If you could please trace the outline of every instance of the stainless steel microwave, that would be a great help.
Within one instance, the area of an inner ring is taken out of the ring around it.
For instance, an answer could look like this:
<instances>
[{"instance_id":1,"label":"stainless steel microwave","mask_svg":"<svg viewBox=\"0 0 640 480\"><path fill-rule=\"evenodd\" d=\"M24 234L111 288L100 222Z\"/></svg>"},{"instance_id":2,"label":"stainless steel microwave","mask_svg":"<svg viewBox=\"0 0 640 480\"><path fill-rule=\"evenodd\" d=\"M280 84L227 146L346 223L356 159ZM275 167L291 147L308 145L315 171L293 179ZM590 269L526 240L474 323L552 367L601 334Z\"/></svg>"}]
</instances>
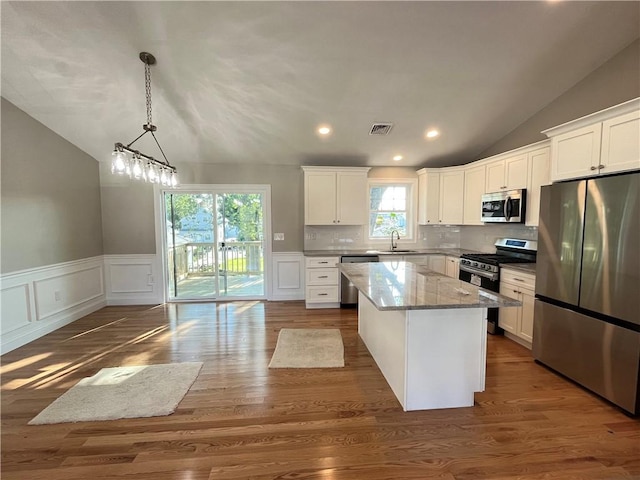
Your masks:
<instances>
[{"instance_id":1,"label":"stainless steel microwave","mask_svg":"<svg viewBox=\"0 0 640 480\"><path fill-rule=\"evenodd\" d=\"M526 216L525 208L526 204L526 190L514 190L484 194L482 197L482 203L481 218L483 222L497 222L524 223Z\"/></svg>"}]
</instances>

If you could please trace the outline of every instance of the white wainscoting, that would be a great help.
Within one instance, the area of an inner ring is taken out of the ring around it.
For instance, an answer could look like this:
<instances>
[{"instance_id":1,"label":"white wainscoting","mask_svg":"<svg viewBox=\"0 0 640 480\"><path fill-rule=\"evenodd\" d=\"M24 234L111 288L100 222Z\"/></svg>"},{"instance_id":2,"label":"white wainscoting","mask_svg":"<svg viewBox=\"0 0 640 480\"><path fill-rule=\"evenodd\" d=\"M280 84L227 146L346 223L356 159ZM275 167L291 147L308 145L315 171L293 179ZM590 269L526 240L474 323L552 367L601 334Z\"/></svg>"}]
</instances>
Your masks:
<instances>
[{"instance_id":1,"label":"white wainscoting","mask_svg":"<svg viewBox=\"0 0 640 480\"><path fill-rule=\"evenodd\" d=\"M158 256L154 254L130 254L126 255L104 255L107 305L149 305L160 304L164 302L164 295L162 291L162 282Z\"/></svg>"},{"instance_id":2,"label":"white wainscoting","mask_svg":"<svg viewBox=\"0 0 640 480\"><path fill-rule=\"evenodd\" d=\"M304 256L302 252L272 252L272 291L269 300L277 301L290 300L304 300L305 296L304 269Z\"/></svg>"},{"instance_id":3,"label":"white wainscoting","mask_svg":"<svg viewBox=\"0 0 640 480\"><path fill-rule=\"evenodd\" d=\"M102 255L90 258L14 272L2 276L0 291L1 314L0 321L0 353L5 353L21 346L99 309L106 305L104 282L104 264Z\"/></svg>"}]
</instances>

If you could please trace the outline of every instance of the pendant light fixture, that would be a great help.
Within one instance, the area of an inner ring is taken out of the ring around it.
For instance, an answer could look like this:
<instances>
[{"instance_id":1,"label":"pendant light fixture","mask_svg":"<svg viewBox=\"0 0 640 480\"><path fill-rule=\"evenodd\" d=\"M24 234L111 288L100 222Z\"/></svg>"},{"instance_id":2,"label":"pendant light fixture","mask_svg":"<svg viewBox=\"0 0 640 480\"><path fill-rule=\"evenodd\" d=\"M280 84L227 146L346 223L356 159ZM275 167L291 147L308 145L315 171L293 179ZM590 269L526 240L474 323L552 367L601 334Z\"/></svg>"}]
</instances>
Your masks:
<instances>
[{"instance_id":1,"label":"pendant light fixture","mask_svg":"<svg viewBox=\"0 0 640 480\"><path fill-rule=\"evenodd\" d=\"M145 52L140 52L139 57L144 64L147 119L147 123L142 126L144 132L126 145L117 141L112 156L112 173L119 175L126 175L134 179L174 187L178 185L177 169L170 164L154 133L158 129L152 122L151 89L151 83L150 66L156 64L156 59L152 54ZM165 160L162 161L131 148L132 144L150 132Z\"/></svg>"}]
</instances>

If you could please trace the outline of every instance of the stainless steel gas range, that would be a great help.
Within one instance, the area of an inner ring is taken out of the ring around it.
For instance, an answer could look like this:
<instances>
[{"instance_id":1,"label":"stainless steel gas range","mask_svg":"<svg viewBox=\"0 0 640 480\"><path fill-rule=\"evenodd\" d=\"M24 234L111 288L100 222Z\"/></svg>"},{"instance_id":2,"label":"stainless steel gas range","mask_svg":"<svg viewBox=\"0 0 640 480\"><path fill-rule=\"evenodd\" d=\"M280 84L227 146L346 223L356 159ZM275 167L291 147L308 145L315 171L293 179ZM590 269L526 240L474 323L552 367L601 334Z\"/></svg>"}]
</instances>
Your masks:
<instances>
[{"instance_id":1,"label":"stainless steel gas range","mask_svg":"<svg viewBox=\"0 0 640 480\"><path fill-rule=\"evenodd\" d=\"M500 292L500 265L514 263L532 263L536 261L537 247L536 241L507 238L496 240L496 254L463 254L460 259L459 274L459 279L466 282L494 292ZM492 334L501 334L503 330L498 327L498 309L488 309L488 332Z\"/></svg>"}]
</instances>

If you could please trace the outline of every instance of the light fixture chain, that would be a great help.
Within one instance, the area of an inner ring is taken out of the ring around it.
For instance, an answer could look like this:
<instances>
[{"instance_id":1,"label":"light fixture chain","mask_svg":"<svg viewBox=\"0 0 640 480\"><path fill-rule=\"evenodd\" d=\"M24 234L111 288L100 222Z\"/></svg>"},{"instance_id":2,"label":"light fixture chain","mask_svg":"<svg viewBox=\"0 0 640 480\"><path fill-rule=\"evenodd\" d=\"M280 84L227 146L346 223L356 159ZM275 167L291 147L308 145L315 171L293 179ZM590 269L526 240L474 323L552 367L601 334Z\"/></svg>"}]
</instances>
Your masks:
<instances>
[{"instance_id":1,"label":"light fixture chain","mask_svg":"<svg viewBox=\"0 0 640 480\"><path fill-rule=\"evenodd\" d=\"M145 81L146 99L147 119L147 123L150 127L152 124L152 116L151 93L151 83L150 66L148 62L145 62Z\"/></svg>"}]
</instances>

